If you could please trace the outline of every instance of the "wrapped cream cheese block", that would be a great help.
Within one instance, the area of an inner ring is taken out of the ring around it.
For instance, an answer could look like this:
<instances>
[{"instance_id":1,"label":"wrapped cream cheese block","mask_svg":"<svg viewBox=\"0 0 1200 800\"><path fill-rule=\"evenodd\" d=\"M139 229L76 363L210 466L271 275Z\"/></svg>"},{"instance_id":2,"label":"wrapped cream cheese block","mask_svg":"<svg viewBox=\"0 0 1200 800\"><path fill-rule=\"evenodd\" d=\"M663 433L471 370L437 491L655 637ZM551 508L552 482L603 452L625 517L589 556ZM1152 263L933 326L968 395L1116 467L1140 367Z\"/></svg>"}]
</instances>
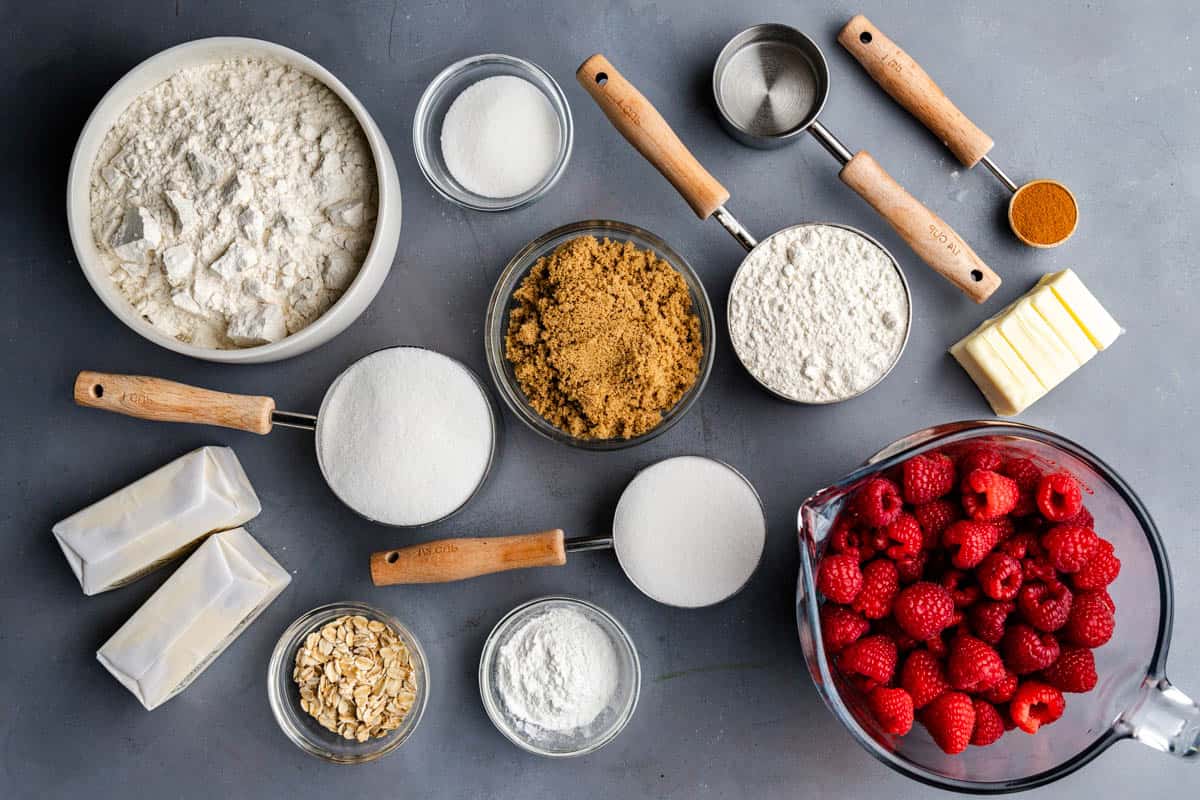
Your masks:
<instances>
[{"instance_id":1,"label":"wrapped cream cheese block","mask_svg":"<svg viewBox=\"0 0 1200 800\"><path fill-rule=\"evenodd\" d=\"M149 711L185 689L274 599L290 582L290 576L244 528L238 528L210 536L98 651L97 658Z\"/></svg>"},{"instance_id":2,"label":"wrapped cream cheese block","mask_svg":"<svg viewBox=\"0 0 1200 800\"><path fill-rule=\"evenodd\" d=\"M1018 414L1059 384L1096 354L1111 345L1122 332L1120 327L1075 274L1070 269L1044 276L1031 291L985 322L950 348L950 352L981 390L997 415L1010 416Z\"/></svg>"},{"instance_id":3,"label":"wrapped cream cheese block","mask_svg":"<svg viewBox=\"0 0 1200 800\"><path fill-rule=\"evenodd\" d=\"M260 503L232 448L209 446L192 451L55 525L52 530L87 596L128 584L187 552L208 534L236 527L260 514Z\"/></svg>"}]
</instances>

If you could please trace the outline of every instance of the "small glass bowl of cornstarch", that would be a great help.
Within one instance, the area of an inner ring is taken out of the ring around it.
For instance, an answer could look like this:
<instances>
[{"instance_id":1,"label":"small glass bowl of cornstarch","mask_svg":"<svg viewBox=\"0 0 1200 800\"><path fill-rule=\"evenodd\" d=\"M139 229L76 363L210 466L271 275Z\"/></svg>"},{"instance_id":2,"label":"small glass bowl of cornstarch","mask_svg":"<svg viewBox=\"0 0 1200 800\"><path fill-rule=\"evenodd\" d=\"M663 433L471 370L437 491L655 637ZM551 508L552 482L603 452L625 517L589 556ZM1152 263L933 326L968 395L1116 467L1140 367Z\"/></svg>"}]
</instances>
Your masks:
<instances>
[{"instance_id":1,"label":"small glass bowl of cornstarch","mask_svg":"<svg viewBox=\"0 0 1200 800\"><path fill-rule=\"evenodd\" d=\"M773 395L793 403L820 405L835 403L859 396L881 382L898 361L906 345L911 325L911 299L908 285L895 258L873 238L852 227L829 223L804 223L784 229L759 242L743 262L732 282L727 309L728 328L735 353L750 375Z\"/></svg>"}]
</instances>

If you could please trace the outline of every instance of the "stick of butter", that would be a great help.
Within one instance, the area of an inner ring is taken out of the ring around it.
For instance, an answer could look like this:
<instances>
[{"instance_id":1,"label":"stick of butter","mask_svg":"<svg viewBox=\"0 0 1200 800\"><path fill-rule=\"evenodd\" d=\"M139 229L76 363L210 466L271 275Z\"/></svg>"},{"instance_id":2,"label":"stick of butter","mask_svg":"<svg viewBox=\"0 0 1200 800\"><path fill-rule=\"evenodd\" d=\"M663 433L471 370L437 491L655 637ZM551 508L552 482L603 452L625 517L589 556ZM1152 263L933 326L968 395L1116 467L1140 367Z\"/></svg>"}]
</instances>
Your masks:
<instances>
[{"instance_id":1,"label":"stick of butter","mask_svg":"<svg viewBox=\"0 0 1200 800\"><path fill-rule=\"evenodd\" d=\"M1110 346L1121 333L1121 328L1070 269L1044 276L1031 291L992 317L950 348L950 352L981 390L998 416L1015 416L1064 380L1098 352Z\"/></svg>"},{"instance_id":2,"label":"stick of butter","mask_svg":"<svg viewBox=\"0 0 1200 800\"><path fill-rule=\"evenodd\" d=\"M53 526L53 532L87 596L125 585L180 557L210 533L237 527L258 515L262 507L232 448L208 446L190 452Z\"/></svg>"},{"instance_id":3,"label":"stick of butter","mask_svg":"<svg viewBox=\"0 0 1200 800\"><path fill-rule=\"evenodd\" d=\"M97 659L150 710L184 690L274 599L290 583L290 576L244 528L238 528L210 536L97 652Z\"/></svg>"}]
</instances>

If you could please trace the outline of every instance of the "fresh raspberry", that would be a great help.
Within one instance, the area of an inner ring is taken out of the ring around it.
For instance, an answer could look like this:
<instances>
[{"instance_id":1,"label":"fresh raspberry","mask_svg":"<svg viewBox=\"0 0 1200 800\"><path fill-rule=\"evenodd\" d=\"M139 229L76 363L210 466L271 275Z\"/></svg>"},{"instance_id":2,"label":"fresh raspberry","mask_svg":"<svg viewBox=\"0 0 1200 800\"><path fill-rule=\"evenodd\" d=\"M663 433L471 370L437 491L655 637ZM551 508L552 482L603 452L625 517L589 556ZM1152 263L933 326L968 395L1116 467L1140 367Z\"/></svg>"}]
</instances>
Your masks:
<instances>
[{"instance_id":1,"label":"fresh raspberry","mask_svg":"<svg viewBox=\"0 0 1200 800\"><path fill-rule=\"evenodd\" d=\"M863 527L853 514L841 513L836 520L829 535L829 547L833 552L854 555L860 562L870 559L874 554L867 544L867 538L871 529Z\"/></svg>"},{"instance_id":2,"label":"fresh raspberry","mask_svg":"<svg viewBox=\"0 0 1200 800\"><path fill-rule=\"evenodd\" d=\"M1021 563L1025 581L1030 582L1034 581L1053 582L1059 582L1059 573L1046 555L1024 558Z\"/></svg>"},{"instance_id":3,"label":"fresh raspberry","mask_svg":"<svg viewBox=\"0 0 1200 800\"><path fill-rule=\"evenodd\" d=\"M961 474L965 475L977 469L992 470L999 470L1003 464L1005 459L1003 453L996 448L988 446L977 446L967 451L959 460L959 469Z\"/></svg>"},{"instance_id":4,"label":"fresh raspberry","mask_svg":"<svg viewBox=\"0 0 1200 800\"><path fill-rule=\"evenodd\" d=\"M879 558L866 564L862 569L863 582L861 589L851 603L852 608L870 619L881 619L889 614L895 596L899 588L898 570L892 561L883 558Z\"/></svg>"},{"instance_id":5,"label":"fresh raspberry","mask_svg":"<svg viewBox=\"0 0 1200 800\"><path fill-rule=\"evenodd\" d=\"M1073 573L1082 569L1098 545L1098 536L1091 529L1069 524L1055 526L1042 536L1041 544L1054 567L1060 572Z\"/></svg>"},{"instance_id":6,"label":"fresh raspberry","mask_svg":"<svg viewBox=\"0 0 1200 800\"><path fill-rule=\"evenodd\" d=\"M929 552L922 550L913 556L904 558L896 561L899 581L903 586L919 580L923 575L929 559Z\"/></svg>"},{"instance_id":7,"label":"fresh raspberry","mask_svg":"<svg viewBox=\"0 0 1200 800\"><path fill-rule=\"evenodd\" d=\"M1004 462L999 471L1003 475L1012 479L1016 482L1019 492L1019 499L1012 512L1013 515L1023 517L1034 513L1038 510L1036 503L1036 494L1042 475L1041 470L1029 458L1010 458Z\"/></svg>"},{"instance_id":8,"label":"fresh raspberry","mask_svg":"<svg viewBox=\"0 0 1200 800\"><path fill-rule=\"evenodd\" d=\"M1110 640L1115 626L1114 613L1110 608L1111 599L1106 592L1083 592L1076 596L1070 610L1070 614L1061 634L1065 641L1077 645L1090 648L1100 647Z\"/></svg>"},{"instance_id":9,"label":"fresh raspberry","mask_svg":"<svg viewBox=\"0 0 1200 800\"><path fill-rule=\"evenodd\" d=\"M1011 699L1019 683L1018 675L1006 667L1004 677L991 687L980 693L980 697L994 704L1006 703Z\"/></svg>"},{"instance_id":10,"label":"fresh raspberry","mask_svg":"<svg viewBox=\"0 0 1200 800\"><path fill-rule=\"evenodd\" d=\"M983 559L998 543L1002 529L990 522L964 520L951 524L943 534L942 543L951 552L951 561L958 569L970 569L978 565Z\"/></svg>"},{"instance_id":11,"label":"fresh raspberry","mask_svg":"<svg viewBox=\"0 0 1200 800\"><path fill-rule=\"evenodd\" d=\"M1002 552L992 552L985 557L976 570L976 575L983 593L994 600L1010 600L1016 596L1021 587L1023 576L1020 562L1012 556Z\"/></svg>"},{"instance_id":12,"label":"fresh raspberry","mask_svg":"<svg viewBox=\"0 0 1200 800\"><path fill-rule=\"evenodd\" d=\"M975 712L975 724L970 743L976 746L987 746L994 743L1004 734L1005 730L1001 716L994 706L985 700L977 698L972 700Z\"/></svg>"},{"instance_id":13,"label":"fresh raspberry","mask_svg":"<svg viewBox=\"0 0 1200 800\"><path fill-rule=\"evenodd\" d=\"M1052 632L1059 630L1066 624L1072 607L1073 594L1062 582L1049 583L1038 581L1027 583L1021 587L1017 599L1017 604L1023 618L1035 628L1041 631Z\"/></svg>"},{"instance_id":14,"label":"fresh raspberry","mask_svg":"<svg viewBox=\"0 0 1200 800\"><path fill-rule=\"evenodd\" d=\"M1105 606L1114 617L1117 609L1114 601L1106 589L1091 590L1089 593L1096 596Z\"/></svg>"},{"instance_id":15,"label":"fresh raspberry","mask_svg":"<svg viewBox=\"0 0 1200 800\"><path fill-rule=\"evenodd\" d=\"M950 624L954 609L954 603L949 591L939 584L923 581L911 585L900 591L893 604L893 615L900 628L917 640L924 641L937 635Z\"/></svg>"},{"instance_id":16,"label":"fresh raspberry","mask_svg":"<svg viewBox=\"0 0 1200 800\"><path fill-rule=\"evenodd\" d=\"M1030 531L1023 531L1015 534L999 545L999 549L1018 560L1024 559L1028 556L1034 557L1042 554L1038 535Z\"/></svg>"},{"instance_id":17,"label":"fresh raspberry","mask_svg":"<svg viewBox=\"0 0 1200 800\"><path fill-rule=\"evenodd\" d=\"M946 528L963 517L959 506L951 501L942 499L914 507L913 513L923 532L923 547L928 550L937 547Z\"/></svg>"},{"instance_id":18,"label":"fresh raspberry","mask_svg":"<svg viewBox=\"0 0 1200 800\"><path fill-rule=\"evenodd\" d=\"M999 473L988 470L976 469L966 475L961 484L962 500L963 507L969 517L979 521L996 520L1012 512L1019 498L1019 490L1015 481Z\"/></svg>"},{"instance_id":19,"label":"fresh raspberry","mask_svg":"<svg viewBox=\"0 0 1200 800\"><path fill-rule=\"evenodd\" d=\"M868 705L873 715L880 725L882 731L887 734L904 735L910 731L914 718L914 707L912 697L903 688L889 688L880 686L872 690L868 697Z\"/></svg>"},{"instance_id":20,"label":"fresh raspberry","mask_svg":"<svg viewBox=\"0 0 1200 800\"><path fill-rule=\"evenodd\" d=\"M901 670L900 684L910 695L916 708L922 708L951 688L944 671L941 661L927 650L917 649L908 655Z\"/></svg>"},{"instance_id":21,"label":"fresh raspberry","mask_svg":"<svg viewBox=\"0 0 1200 800\"><path fill-rule=\"evenodd\" d=\"M883 527L895 520L901 512L903 503L899 488L892 480L877 477L869 480L858 491L851 502L851 507L862 521L874 527Z\"/></svg>"},{"instance_id":22,"label":"fresh raspberry","mask_svg":"<svg viewBox=\"0 0 1200 800\"><path fill-rule=\"evenodd\" d=\"M894 521L883 528L883 532L887 536L889 544L886 550L886 556L896 561L916 555L921 550L923 541L923 533L915 517L907 513L901 513Z\"/></svg>"},{"instance_id":23,"label":"fresh raspberry","mask_svg":"<svg viewBox=\"0 0 1200 800\"><path fill-rule=\"evenodd\" d=\"M949 591L956 608L966 608L978 601L981 591L977 585L969 583L970 575L964 571L952 569L944 572L940 578L941 585Z\"/></svg>"},{"instance_id":24,"label":"fresh raspberry","mask_svg":"<svg viewBox=\"0 0 1200 800\"><path fill-rule=\"evenodd\" d=\"M1063 522L1077 516L1083 508L1082 491L1077 480L1069 472L1059 472L1042 478L1038 486L1036 498L1038 509L1045 518L1054 522Z\"/></svg>"},{"instance_id":25,"label":"fresh raspberry","mask_svg":"<svg viewBox=\"0 0 1200 800\"><path fill-rule=\"evenodd\" d=\"M1071 576L1072 585L1077 590L1090 590L1103 589L1113 582L1120 572L1121 562L1115 555L1112 543L1107 540L1099 538L1095 549L1084 566Z\"/></svg>"},{"instance_id":26,"label":"fresh raspberry","mask_svg":"<svg viewBox=\"0 0 1200 800\"><path fill-rule=\"evenodd\" d=\"M1052 633L1040 633L1027 624L1016 624L1009 627L1001 643L1001 649L1006 666L1018 675L1025 675L1048 667L1056 661L1060 654L1060 645Z\"/></svg>"},{"instance_id":27,"label":"fresh raspberry","mask_svg":"<svg viewBox=\"0 0 1200 800\"><path fill-rule=\"evenodd\" d=\"M1090 692L1096 687L1098 680L1093 653L1089 648L1068 646L1062 647L1062 651L1056 662L1042 671L1041 676L1045 682L1064 692L1083 693Z\"/></svg>"},{"instance_id":28,"label":"fresh raspberry","mask_svg":"<svg viewBox=\"0 0 1200 800\"><path fill-rule=\"evenodd\" d=\"M844 607L826 603L820 607L820 615L822 638L826 652L835 654L862 637L869 630L869 624L863 617Z\"/></svg>"},{"instance_id":29,"label":"fresh raspberry","mask_svg":"<svg viewBox=\"0 0 1200 800\"><path fill-rule=\"evenodd\" d=\"M1084 505L1077 516L1062 522L1077 525L1095 530L1095 519L1089 510Z\"/></svg>"},{"instance_id":30,"label":"fresh raspberry","mask_svg":"<svg viewBox=\"0 0 1200 800\"><path fill-rule=\"evenodd\" d=\"M898 652L895 643L886 635L872 635L863 638L847 646L838 656L837 664L842 674L861 690L868 691L880 685L886 685L892 680L898 659Z\"/></svg>"},{"instance_id":31,"label":"fresh raspberry","mask_svg":"<svg viewBox=\"0 0 1200 800\"><path fill-rule=\"evenodd\" d=\"M960 635L951 643L947 666L947 675L952 686L957 689L969 692L976 692L984 690L992 686L1004 677L1005 667L999 654L990 646L981 640L971 636Z\"/></svg>"},{"instance_id":32,"label":"fresh raspberry","mask_svg":"<svg viewBox=\"0 0 1200 800\"><path fill-rule=\"evenodd\" d=\"M965 693L954 691L948 691L933 701L922 711L921 720L935 742L945 752L950 755L961 753L969 745L975 724L975 711L971 698Z\"/></svg>"},{"instance_id":33,"label":"fresh raspberry","mask_svg":"<svg viewBox=\"0 0 1200 800\"><path fill-rule=\"evenodd\" d=\"M1007 617L1015 610L1015 604L1010 601L1001 601L983 600L970 607L968 613L971 629L978 638L993 646L999 645L1005 633Z\"/></svg>"},{"instance_id":34,"label":"fresh raspberry","mask_svg":"<svg viewBox=\"0 0 1200 800\"><path fill-rule=\"evenodd\" d=\"M1031 680L1023 683L1018 687L1009 705L1009 710L1013 720L1021 730L1031 734L1036 733L1040 727L1054 722L1062 716L1065 706L1065 701L1062 694L1057 688L1041 682Z\"/></svg>"},{"instance_id":35,"label":"fresh raspberry","mask_svg":"<svg viewBox=\"0 0 1200 800\"><path fill-rule=\"evenodd\" d=\"M840 604L849 604L856 598L863 586L864 578L857 556L845 554L825 554L820 563L817 579L817 588L827 599Z\"/></svg>"},{"instance_id":36,"label":"fresh raspberry","mask_svg":"<svg viewBox=\"0 0 1200 800\"><path fill-rule=\"evenodd\" d=\"M899 653L906 653L914 649L922 643L905 632L897 623L894 617L890 616L876 622L873 626L873 632L888 636L896 645Z\"/></svg>"},{"instance_id":37,"label":"fresh raspberry","mask_svg":"<svg viewBox=\"0 0 1200 800\"><path fill-rule=\"evenodd\" d=\"M952 491L954 487L956 475L954 463L949 457L941 453L932 453L915 456L903 464L903 492L905 501L913 505L920 505L940 498Z\"/></svg>"}]
</instances>

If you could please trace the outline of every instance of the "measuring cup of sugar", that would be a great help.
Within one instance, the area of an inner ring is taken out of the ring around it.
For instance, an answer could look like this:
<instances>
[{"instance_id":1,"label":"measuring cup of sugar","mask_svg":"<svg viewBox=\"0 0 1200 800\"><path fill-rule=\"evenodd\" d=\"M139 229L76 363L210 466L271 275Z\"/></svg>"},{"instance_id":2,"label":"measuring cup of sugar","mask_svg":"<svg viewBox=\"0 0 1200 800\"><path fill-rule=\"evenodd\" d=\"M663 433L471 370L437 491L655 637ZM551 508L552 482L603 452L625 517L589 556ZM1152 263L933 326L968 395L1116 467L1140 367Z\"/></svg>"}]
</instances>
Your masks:
<instances>
[{"instance_id":1,"label":"measuring cup of sugar","mask_svg":"<svg viewBox=\"0 0 1200 800\"><path fill-rule=\"evenodd\" d=\"M644 594L660 603L683 608L698 608L720 603L743 589L759 565L765 547L766 525L762 502L750 482L731 466L713 459L697 456L681 456L660 461L638 472L623 492L615 510L611 536L565 539L563 529L505 537L446 539L374 553L369 562L375 586L447 582L521 568L565 565L567 553L613 548L626 577Z\"/></svg>"}]
</instances>

